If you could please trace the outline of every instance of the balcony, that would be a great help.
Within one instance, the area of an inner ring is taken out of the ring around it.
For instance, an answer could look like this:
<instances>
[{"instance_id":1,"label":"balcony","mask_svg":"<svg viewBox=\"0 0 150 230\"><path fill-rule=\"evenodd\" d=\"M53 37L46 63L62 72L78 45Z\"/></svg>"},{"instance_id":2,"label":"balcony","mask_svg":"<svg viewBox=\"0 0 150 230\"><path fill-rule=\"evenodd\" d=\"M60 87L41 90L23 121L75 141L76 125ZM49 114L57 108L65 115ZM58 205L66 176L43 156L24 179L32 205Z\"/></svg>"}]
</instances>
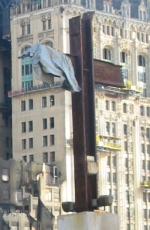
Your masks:
<instances>
[{"instance_id":1,"label":"balcony","mask_svg":"<svg viewBox=\"0 0 150 230\"><path fill-rule=\"evenodd\" d=\"M150 189L150 181L145 181L141 182L141 187L146 189Z\"/></svg>"},{"instance_id":2,"label":"balcony","mask_svg":"<svg viewBox=\"0 0 150 230\"><path fill-rule=\"evenodd\" d=\"M131 81L124 79L124 82L125 88L124 88L121 90L128 91L132 91L136 93L142 93L143 91L143 86L141 85L137 85L139 86L132 85L132 81Z\"/></svg>"},{"instance_id":3,"label":"balcony","mask_svg":"<svg viewBox=\"0 0 150 230\"><path fill-rule=\"evenodd\" d=\"M118 143L117 143L120 139L115 137L103 136L101 135L99 136L100 135L96 136L96 143L97 149L105 152L117 151L121 151L121 149L122 149L120 144Z\"/></svg>"},{"instance_id":4,"label":"balcony","mask_svg":"<svg viewBox=\"0 0 150 230\"><path fill-rule=\"evenodd\" d=\"M63 82L61 81L57 81L59 82L55 82L51 84L44 84L44 83L41 85L34 86L30 88L30 86L28 89L24 89L13 91L9 91L8 93L8 97L11 97L9 98L13 97L18 96L22 94L26 94L31 92L42 91L40 90L50 89L61 88L63 86Z\"/></svg>"}]
</instances>

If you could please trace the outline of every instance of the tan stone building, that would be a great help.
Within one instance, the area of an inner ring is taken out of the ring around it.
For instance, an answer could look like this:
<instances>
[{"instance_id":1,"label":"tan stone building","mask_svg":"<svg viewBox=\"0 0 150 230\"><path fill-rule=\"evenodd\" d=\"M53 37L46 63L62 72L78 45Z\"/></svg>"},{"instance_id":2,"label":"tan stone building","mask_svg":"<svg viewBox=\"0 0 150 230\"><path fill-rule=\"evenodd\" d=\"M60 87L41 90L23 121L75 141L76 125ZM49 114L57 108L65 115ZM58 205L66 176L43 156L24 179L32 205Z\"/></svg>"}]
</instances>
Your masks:
<instances>
[{"instance_id":1,"label":"tan stone building","mask_svg":"<svg viewBox=\"0 0 150 230\"><path fill-rule=\"evenodd\" d=\"M44 163L39 163L33 162L27 163L23 161L18 162L13 159L6 161L1 158L0 161L0 169L1 173L0 182L1 187L0 192L0 228L6 230L6 229L21 230L32 230L43 229L41 230L57 229L57 216L60 215L61 208L60 195L60 189L58 185L59 176L54 173L55 167L54 165L47 165Z\"/></svg>"}]
</instances>

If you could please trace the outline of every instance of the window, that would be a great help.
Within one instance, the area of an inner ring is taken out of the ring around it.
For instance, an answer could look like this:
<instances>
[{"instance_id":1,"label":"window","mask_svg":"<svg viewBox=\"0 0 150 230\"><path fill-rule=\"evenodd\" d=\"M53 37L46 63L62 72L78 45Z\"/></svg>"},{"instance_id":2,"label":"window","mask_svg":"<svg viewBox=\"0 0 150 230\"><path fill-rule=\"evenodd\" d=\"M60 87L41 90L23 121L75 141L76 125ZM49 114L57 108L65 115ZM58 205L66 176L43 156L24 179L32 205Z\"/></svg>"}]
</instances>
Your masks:
<instances>
[{"instance_id":1,"label":"window","mask_svg":"<svg viewBox=\"0 0 150 230\"><path fill-rule=\"evenodd\" d=\"M9 137L6 137L6 148L9 148Z\"/></svg>"},{"instance_id":2,"label":"window","mask_svg":"<svg viewBox=\"0 0 150 230\"><path fill-rule=\"evenodd\" d=\"M126 216L128 219L130 215L129 211L129 208L126 208Z\"/></svg>"},{"instance_id":3,"label":"window","mask_svg":"<svg viewBox=\"0 0 150 230\"><path fill-rule=\"evenodd\" d=\"M116 200L117 200L117 190L115 189L113 189L112 194L113 192L112 196L113 194L113 199Z\"/></svg>"},{"instance_id":4,"label":"window","mask_svg":"<svg viewBox=\"0 0 150 230\"><path fill-rule=\"evenodd\" d=\"M33 83L32 70L32 59L29 57L25 57L27 58L23 58L21 61L22 71L22 88L25 92L26 91L31 88L33 87ZM26 48L22 49L22 53L28 49L29 48L31 47L24 47Z\"/></svg>"},{"instance_id":5,"label":"window","mask_svg":"<svg viewBox=\"0 0 150 230\"><path fill-rule=\"evenodd\" d=\"M150 128L146 128L146 137L149 138L150 138Z\"/></svg>"},{"instance_id":6,"label":"window","mask_svg":"<svg viewBox=\"0 0 150 230\"><path fill-rule=\"evenodd\" d=\"M55 143L55 136L54 135L50 135L50 145L54 145Z\"/></svg>"},{"instance_id":7,"label":"window","mask_svg":"<svg viewBox=\"0 0 150 230\"><path fill-rule=\"evenodd\" d=\"M55 152L53 151L51 152L50 153L50 163L55 162Z\"/></svg>"},{"instance_id":8,"label":"window","mask_svg":"<svg viewBox=\"0 0 150 230\"><path fill-rule=\"evenodd\" d=\"M30 24L27 24L27 34L30 34Z\"/></svg>"},{"instance_id":9,"label":"window","mask_svg":"<svg viewBox=\"0 0 150 230\"><path fill-rule=\"evenodd\" d=\"M43 121L43 129L47 129L47 118L44 118Z\"/></svg>"},{"instance_id":10,"label":"window","mask_svg":"<svg viewBox=\"0 0 150 230\"><path fill-rule=\"evenodd\" d=\"M143 192L143 202L146 202L146 194L147 193Z\"/></svg>"},{"instance_id":11,"label":"window","mask_svg":"<svg viewBox=\"0 0 150 230\"><path fill-rule=\"evenodd\" d=\"M49 19L48 22L48 29L51 29L51 19Z\"/></svg>"},{"instance_id":12,"label":"window","mask_svg":"<svg viewBox=\"0 0 150 230\"><path fill-rule=\"evenodd\" d=\"M33 138L29 138L29 149L33 148Z\"/></svg>"},{"instance_id":13,"label":"window","mask_svg":"<svg viewBox=\"0 0 150 230\"><path fill-rule=\"evenodd\" d=\"M141 152L144 153L145 153L145 144L141 144Z\"/></svg>"},{"instance_id":14,"label":"window","mask_svg":"<svg viewBox=\"0 0 150 230\"><path fill-rule=\"evenodd\" d=\"M52 201L52 193L51 189L46 189L45 192L45 201Z\"/></svg>"},{"instance_id":15,"label":"window","mask_svg":"<svg viewBox=\"0 0 150 230\"><path fill-rule=\"evenodd\" d=\"M32 132L33 130L33 121L29 121L28 126L29 124L29 132Z\"/></svg>"},{"instance_id":16,"label":"window","mask_svg":"<svg viewBox=\"0 0 150 230\"><path fill-rule=\"evenodd\" d=\"M46 21L43 21L43 31L47 30L46 29Z\"/></svg>"},{"instance_id":17,"label":"window","mask_svg":"<svg viewBox=\"0 0 150 230\"><path fill-rule=\"evenodd\" d=\"M115 35L114 31L114 27L111 27L111 35L114 36Z\"/></svg>"},{"instance_id":18,"label":"window","mask_svg":"<svg viewBox=\"0 0 150 230\"><path fill-rule=\"evenodd\" d=\"M106 60L112 61L111 60L111 51L109 49L105 48L103 50L103 59Z\"/></svg>"},{"instance_id":19,"label":"window","mask_svg":"<svg viewBox=\"0 0 150 230\"><path fill-rule=\"evenodd\" d=\"M127 133L127 125L125 124L123 126L124 130L124 134L126 137Z\"/></svg>"},{"instance_id":20,"label":"window","mask_svg":"<svg viewBox=\"0 0 150 230\"><path fill-rule=\"evenodd\" d=\"M33 110L33 99L29 99L29 110Z\"/></svg>"},{"instance_id":21,"label":"window","mask_svg":"<svg viewBox=\"0 0 150 230\"><path fill-rule=\"evenodd\" d=\"M116 183L117 181L117 174L115 173L113 173L113 183Z\"/></svg>"},{"instance_id":22,"label":"window","mask_svg":"<svg viewBox=\"0 0 150 230\"><path fill-rule=\"evenodd\" d=\"M150 154L150 144L148 144L147 147L147 154Z\"/></svg>"},{"instance_id":23,"label":"window","mask_svg":"<svg viewBox=\"0 0 150 230\"><path fill-rule=\"evenodd\" d=\"M47 107L47 98L46 97L42 97L42 108Z\"/></svg>"},{"instance_id":24,"label":"window","mask_svg":"<svg viewBox=\"0 0 150 230\"><path fill-rule=\"evenodd\" d=\"M127 151L127 145L128 147L127 142L127 141L124 141L124 150Z\"/></svg>"},{"instance_id":25,"label":"window","mask_svg":"<svg viewBox=\"0 0 150 230\"><path fill-rule=\"evenodd\" d=\"M116 102L114 101L112 101L112 111L116 111Z\"/></svg>"},{"instance_id":26,"label":"window","mask_svg":"<svg viewBox=\"0 0 150 230\"><path fill-rule=\"evenodd\" d=\"M120 55L120 62L122 63L126 63L127 59L127 56L125 52L121 52Z\"/></svg>"},{"instance_id":27,"label":"window","mask_svg":"<svg viewBox=\"0 0 150 230\"><path fill-rule=\"evenodd\" d=\"M9 169L5 168L3 168L2 171L2 180L6 182L9 181Z\"/></svg>"},{"instance_id":28,"label":"window","mask_svg":"<svg viewBox=\"0 0 150 230\"><path fill-rule=\"evenodd\" d=\"M21 111L25 111L26 109L26 102L25 101L21 101Z\"/></svg>"},{"instance_id":29,"label":"window","mask_svg":"<svg viewBox=\"0 0 150 230\"><path fill-rule=\"evenodd\" d=\"M55 104L54 95L51 95L50 98L50 106L54 106Z\"/></svg>"},{"instance_id":30,"label":"window","mask_svg":"<svg viewBox=\"0 0 150 230\"><path fill-rule=\"evenodd\" d=\"M125 158L125 167L128 168L128 158Z\"/></svg>"},{"instance_id":31,"label":"window","mask_svg":"<svg viewBox=\"0 0 150 230\"><path fill-rule=\"evenodd\" d=\"M141 127L141 137L144 137L144 127Z\"/></svg>"},{"instance_id":32,"label":"window","mask_svg":"<svg viewBox=\"0 0 150 230\"><path fill-rule=\"evenodd\" d=\"M25 133L26 131L26 122L22 122L22 133Z\"/></svg>"},{"instance_id":33,"label":"window","mask_svg":"<svg viewBox=\"0 0 150 230\"><path fill-rule=\"evenodd\" d=\"M107 172L107 181L110 182L111 182L111 176L110 172Z\"/></svg>"},{"instance_id":34,"label":"window","mask_svg":"<svg viewBox=\"0 0 150 230\"><path fill-rule=\"evenodd\" d=\"M43 8L46 8L46 0L43 0Z\"/></svg>"},{"instance_id":35,"label":"window","mask_svg":"<svg viewBox=\"0 0 150 230\"><path fill-rule=\"evenodd\" d=\"M25 34L25 25L22 25L22 36L26 35Z\"/></svg>"},{"instance_id":36,"label":"window","mask_svg":"<svg viewBox=\"0 0 150 230\"><path fill-rule=\"evenodd\" d=\"M22 150L26 149L26 139L22 139Z\"/></svg>"},{"instance_id":37,"label":"window","mask_svg":"<svg viewBox=\"0 0 150 230\"><path fill-rule=\"evenodd\" d=\"M54 128L54 117L51 117L50 120L50 128Z\"/></svg>"},{"instance_id":38,"label":"window","mask_svg":"<svg viewBox=\"0 0 150 230\"><path fill-rule=\"evenodd\" d=\"M129 175L127 174L125 174L125 183L128 184L129 184Z\"/></svg>"},{"instance_id":39,"label":"window","mask_svg":"<svg viewBox=\"0 0 150 230\"><path fill-rule=\"evenodd\" d=\"M145 67L145 58L141 55L139 55L138 58L138 66L142 66Z\"/></svg>"},{"instance_id":40,"label":"window","mask_svg":"<svg viewBox=\"0 0 150 230\"><path fill-rule=\"evenodd\" d=\"M123 103L123 112L126 113L127 113L127 104L125 103Z\"/></svg>"},{"instance_id":41,"label":"window","mask_svg":"<svg viewBox=\"0 0 150 230\"><path fill-rule=\"evenodd\" d=\"M115 135L116 133L116 125L113 121L112 126L112 135Z\"/></svg>"},{"instance_id":42,"label":"window","mask_svg":"<svg viewBox=\"0 0 150 230\"><path fill-rule=\"evenodd\" d=\"M29 155L29 162L35 161L34 160L34 155Z\"/></svg>"},{"instance_id":43,"label":"window","mask_svg":"<svg viewBox=\"0 0 150 230\"><path fill-rule=\"evenodd\" d=\"M143 209L143 218L146 219L147 217L147 210L145 209Z\"/></svg>"},{"instance_id":44,"label":"window","mask_svg":"<svg viewBox=\"0 0 150 230\"><path fill-rule=\"evenodd\" d=\"M106 122L106 134L109 134L110 132L110 123L108 122Z\"/></svg>"},{"instance_id":45,"label":"window","mask_svg":"<svg viewBox=\"0 0 150 230\"><path fill-rule=\"evenodd\" d=\"M150 107L147 107L146 110L147 113L146 114L149 118L150 116Z\"/></svg>"},{"instance_id":46,"label":"window","mask_svg":"<svg viewBox=\"0 0 150 230\"><path fill-rule=\"evenodd\" d=\"M107 156L107 165L110 166L110 156Z\"/></svg>"},{"instance_id":47,"label":"window","mask_svg":"<svg viewBox=\"0 0 150 230\"><path fill-rule=\"evenodd\" d=\"M129 191L126 191L126 201L129 202Z\"/></svg>"},{"instance_id":48,"label":"window","mask_svg":"<svg viewBox=\"0 0 150 230\"><path fill-rule=\"evenodd\" d=\"M53 43L50 41L46 42L45 41L45 45L52 47L53 47Z\"/></svg>"},{"instance_id":49,"label":"window","mask_svg":"<svg viewBox=\"0 0 150 230\"><path fill-rule=\"evenodd\" d=\"M145 115L145 110L144 106L140 106L140 115L143 116Z\"/></svg>"},{"instance_id":50,"label":"window","mask_svg":"<svg viewBox=\"0 0 150 230\"><path fill-rule=\"evenodd\" d=\"M48 144L47 136L43 136L43 146L47 146Z\"/></svg>"},{"instance_id":51,"label":"window","mask_svg":"<svg viewBox=\"0 0 150 230\"><path fill-rule=\"evenodd\" d=\"M116 213L118 213L117 206L114 206L114 213L118 214Z\"/></svg>"},{"instance_id":52,"label":"window","mask_svg":"<svg viewBox=\"0 0 150 230\"><path fill-rule=\"evenodd\" d=\"M106 100L106 110L109 110L109 102L110 101Z\"/></svg>"},{"instance_id":53,"label":"window","mask_svg":"<svg viewBox=\"0 0 150 230\"><path fill-rule=\"evenodd\" d=\"M142 168L144 171L146 167L145 166L145 160L142 160Z\"/></svg>"},{"instance_id":54,"label":"window","mask_svg":"<svg viewBox=\"0 0 150 230\"><path fill-rule=\"evenodd\" d=\"M48 153L46 152L44 153L43 154L43 161L44 163L48 163Z\"/></svg>"},{"instance_id":55,"label":"window","mask_svg":"<svg viewBox=\"0 0 150 230\"><path fill-rule=\"evenodd\" d=\"M27 156L22 156L22 160L26 162L27 162Z\"/></svg>"},{"instance_id":56,"label":"window","mask_svg":"<svg viewBox=\"0 0 150 230\"><path fill-rule=\"evenodd\" d=\"M116 156L112 156L112 163L113 167L116 167Z\"/></svg>"},{"instance_id":57,"label":"window","mask_svg":"<svg viewBox=\"0 0 150 230\"><path fill-rule=\"evenodd\" d=\"M150 170L150 161L148 159L147 164L147 169Z\"/></svg>"}]
</instances>

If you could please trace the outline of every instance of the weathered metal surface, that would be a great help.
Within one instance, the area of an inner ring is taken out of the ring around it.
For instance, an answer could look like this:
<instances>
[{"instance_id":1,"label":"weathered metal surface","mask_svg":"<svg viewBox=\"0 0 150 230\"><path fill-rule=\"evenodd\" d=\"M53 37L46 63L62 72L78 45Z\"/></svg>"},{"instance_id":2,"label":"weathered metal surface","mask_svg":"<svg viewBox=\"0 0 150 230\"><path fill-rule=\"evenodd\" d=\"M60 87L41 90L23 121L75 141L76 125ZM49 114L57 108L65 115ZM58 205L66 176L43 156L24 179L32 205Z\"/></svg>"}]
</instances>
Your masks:
<instances>
[{"instance_id":1,"label":"weathered metal surface","mask_svg":"<svg viewBox=\"0 0 150 230\"><path fill-rule=\"evenodd\" d=\"M123 79L121 75L121 66L117 65L112 64L114 63L109 63L104 61L96 60L94 60L94 75L95 83L117 87L124 87Z\"/></svg>"},{"instance_id":2,"label":"weathered metal surface","mask_svg":"<svg viewBox=\"0 0 150 230\"><path fill-rule=\"evenodd\" d=\"M78 82L82 90L79 92L72 95L73 126L74 135L73 139L74 153L75 175L75 211L79 212L84 211L88 211L93 210L92 203L92 199L97 199L97 190L96 175L91 175L93 176L87 174L87 155L92 156L96 159L95 126L95 114L94 91L94 81L93 66L92 43L92 38L91 27L93 12L89 13L85 13L81 21L81 17L72 18L69 23L70 33L70 50L71 54L77 56L76 61L75 75Z\"/></svg>"}]
</instances>

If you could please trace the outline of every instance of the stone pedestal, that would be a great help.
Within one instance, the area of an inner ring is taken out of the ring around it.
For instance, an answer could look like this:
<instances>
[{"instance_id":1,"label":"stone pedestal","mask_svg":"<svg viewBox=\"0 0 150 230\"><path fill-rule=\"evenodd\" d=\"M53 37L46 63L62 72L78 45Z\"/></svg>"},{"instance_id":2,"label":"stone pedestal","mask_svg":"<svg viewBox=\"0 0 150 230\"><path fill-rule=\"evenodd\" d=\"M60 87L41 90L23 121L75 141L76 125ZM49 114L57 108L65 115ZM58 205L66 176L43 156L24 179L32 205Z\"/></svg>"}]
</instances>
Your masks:
<instances>
[{"instance_id":1,"label":"stone pedestal","mask_svg":"<svg viewBox=\"0 0 150 230\"><path fill-rule=\"evenodd\" d=\"M58 217L58 230L113 230L119 230L119 218L117 214L106 213L88 212L83 212L79 213L76 213L72 214L62 215Z\"/></svg>"}]
</instances>

